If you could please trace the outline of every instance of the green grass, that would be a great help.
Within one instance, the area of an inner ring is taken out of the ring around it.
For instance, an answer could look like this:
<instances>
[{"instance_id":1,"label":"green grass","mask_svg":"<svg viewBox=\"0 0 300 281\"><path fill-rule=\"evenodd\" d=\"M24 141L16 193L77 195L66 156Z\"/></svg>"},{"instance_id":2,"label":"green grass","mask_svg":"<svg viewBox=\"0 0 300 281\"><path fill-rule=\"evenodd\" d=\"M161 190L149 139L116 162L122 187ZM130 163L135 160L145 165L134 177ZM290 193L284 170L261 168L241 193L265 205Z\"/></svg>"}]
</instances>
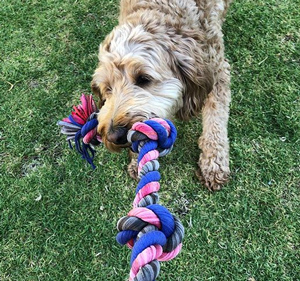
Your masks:
<instances>
[{"instance_id":1,"label":"green grass","mask_svg":"<svg viewBox=\"0 0 300 281\"><path fill-rule=\"evenodd\" d=\"M55 122L69 114L72 105L77 103L82 92L89 93L91 76L97 64L97 51L99 43L117 22L118 1L99 0L73 1L48 0L44 1L3 0L0 6L0 232L0 280L126 280L129 270L129 250L118 245L115 241L117 220L130 210L135 184L126 173L127 153L111 154L102 148L98 148L96 161L98 168L94 171L79 158L75 151L70 151ZM300 214L299 202L300 172L299 168L300 134L299 105L300 81L299 0L286 0L254 1L246 0L233 3L224 28L227 56L232 66L232 99L229 127L232 177L230 183L219 193L210 193L198 183L194 175L198 153L195 131L201 130L198 120L180 124L178 140L172 154L161 160L162 182L161 201L179 216L187 230L182 253L174 260L163 264L159 280L186 281L215 280L247 281L286 280L294 281L300 279Z\"/></svg>"}]
</instances>

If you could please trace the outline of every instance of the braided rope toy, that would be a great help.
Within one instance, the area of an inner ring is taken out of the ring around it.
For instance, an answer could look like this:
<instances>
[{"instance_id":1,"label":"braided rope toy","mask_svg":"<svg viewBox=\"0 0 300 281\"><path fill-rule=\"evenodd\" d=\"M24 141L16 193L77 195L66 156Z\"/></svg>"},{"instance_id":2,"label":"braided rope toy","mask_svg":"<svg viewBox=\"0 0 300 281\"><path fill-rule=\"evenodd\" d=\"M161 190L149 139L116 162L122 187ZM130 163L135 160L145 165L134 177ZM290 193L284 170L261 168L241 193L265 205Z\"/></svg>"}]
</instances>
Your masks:
<instances>
[{"instance_id":1,"label":"braided rope toy","mask_svg":"<svg viewBox=\"0 0 300 281\"><path fill-rule=\"evenodd\" d=\"M133 152L139 153L138 160L138 175L140 180L136 189L136 195L133 204L133 209L124 217L119 220L117 224L117 228L120 232L117 236L117 241L123 245L127 244L132 250L130 263L131 267L129 281L152 281L156 279L160 270L160 266L159 261L167 261L173 259L181 250L184 233L184 229L178 218L174 216L164 207L158 204L159 199L158 192L160 188L159 182L160 178L158 157L167 155L171 151L177 135L176 128L170 121L157 118L153 118L144 122L136 122L128 134L128 140L132 145Z\"/></svg>"},{"instance_id":2,"label":"braided rope toy","mask_svg":"<svg viewBox=\"0 0 300 281\"><path fill-rule=\"evenodd\" d=\"M138 154L138 172L139 182L136 189L136 194L133 204L133 209L125 216L118 221L117 228L119 232L116 239L122 245L127 244L132 250L130 263L131 267L129 281L152 281L156 279L159 274L160 269L160 265L159 261L167 261L176 257L182 248L182 242L184 234L184 229L179 219L174 216L163 206L158 204L159 200L158 192L160 188L159 182L160 178L158 157L165 156L171 151L177 135L176 129L171 121L158 118L154 118L146 121L135 123L127 135L128 140L132 145L132 150ZM97 135L97 114L98 110L92 96L81 95L81 104L77 106L73 106L73 110L70 116L57 123L61 128L61 133L66 135L70 148L72 148L71 140L75 140L75 146L77 150L86 161L95 169L93 161L95 153L94 146L101 144L101 136Z\"/></svg>"}]
</instances>

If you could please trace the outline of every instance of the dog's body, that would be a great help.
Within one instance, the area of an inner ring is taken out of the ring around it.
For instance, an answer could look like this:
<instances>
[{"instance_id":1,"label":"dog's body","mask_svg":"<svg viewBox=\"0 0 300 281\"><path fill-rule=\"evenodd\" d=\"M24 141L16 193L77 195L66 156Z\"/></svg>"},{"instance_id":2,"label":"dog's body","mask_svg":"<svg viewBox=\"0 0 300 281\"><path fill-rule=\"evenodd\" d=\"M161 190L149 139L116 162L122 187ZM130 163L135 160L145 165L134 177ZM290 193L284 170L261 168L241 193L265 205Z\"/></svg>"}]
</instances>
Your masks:
<instances>
[{"instance_id":1,"label":"dog's body","mask_svg":"<svg viewBox=\"0 0 300 281\"><path fill-rule=\"evenodd\" d=\"M217 190L228 180L229 172L229 148L227 134L227 125L229 113L230 93L230 67L224 57L223 35L221 28L230 0L121 0L119 24L106 38L100 46L99 65L95 72L92 83L92 90L99 95L102 105L98 118L99 123L98 131L108 149L115 151L128 146L126 136L128 130L133 123L153 117L170 118L176 116L183 119L187 119L200 113L202 108L203 131L199 141L199 146L202 151L199 160L200 169L198 174L208 188L212 190ZM134 159L129 168L131 175L135 175L136 163Z\"/></svg>"}]
</instances>

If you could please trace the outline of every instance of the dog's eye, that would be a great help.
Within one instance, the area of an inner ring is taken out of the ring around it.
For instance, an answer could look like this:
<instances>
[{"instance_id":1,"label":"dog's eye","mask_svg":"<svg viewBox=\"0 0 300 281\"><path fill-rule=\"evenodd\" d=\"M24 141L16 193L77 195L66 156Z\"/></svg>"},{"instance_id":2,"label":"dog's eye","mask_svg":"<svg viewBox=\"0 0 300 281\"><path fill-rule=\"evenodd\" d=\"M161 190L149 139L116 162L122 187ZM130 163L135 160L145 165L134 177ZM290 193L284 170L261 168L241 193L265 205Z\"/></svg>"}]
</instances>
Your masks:
<instances>
[{"instance_id":1,"label":"dog's eye","mask_svg":"<svg viewBox=\"0 0 300 281\"><path fill-rule=\"evenodd\" d=\"M151 82L151 78L149 76L143 75L141 75L137 77L136 80L135 84L140 87L146 86L147 85Z\"/></svg>"},{"instance_id":2,"label":"dog's eye","mask_svg":"<svg viewBox=\"0 0 300 281\"><path fill-rule=\"evenodd\" d=\"M106 99L103 99L100 104L101 107L103 107L106 101Z\"/></svg>"},{"instance_id":3,"label":"dog's eye","mask_svg":"<svg viewBox=\"0 0 300 281\"><path fill-rule=\"evenodd\" d=\"M103 93L105 93L107 95L111 95L112 93L112 88L109 86L108 86L104 88Z\"/></svg>"}]
</instances>

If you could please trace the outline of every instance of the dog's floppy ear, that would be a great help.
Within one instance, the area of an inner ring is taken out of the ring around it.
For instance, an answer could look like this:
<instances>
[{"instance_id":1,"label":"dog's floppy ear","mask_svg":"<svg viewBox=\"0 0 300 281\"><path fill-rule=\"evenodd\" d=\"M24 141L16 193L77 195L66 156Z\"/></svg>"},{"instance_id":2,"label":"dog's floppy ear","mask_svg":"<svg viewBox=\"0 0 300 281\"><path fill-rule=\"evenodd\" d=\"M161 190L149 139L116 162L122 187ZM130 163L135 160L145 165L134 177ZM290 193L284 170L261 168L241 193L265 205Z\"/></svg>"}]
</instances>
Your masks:
<instances>
[{"instance_id":1,"label":"dog's floppy ear","mask_svg":"<svg viewBox=\"0 0 300 281\"><path fill-rule=\"evenodd\" d=\"M99 107L100 109L104 102L104 99L101 92L100 85L101 79L100 75L101 71L101 54L105 53L110 52L111 41L114 35L114 30L112 30L112 32L108 35L106 37L100 45L99 48L99 56L98 54L99 63L98 67L95 71L91 84L91 89L94 94L99 98Z\"/></svg>"},{"instance_id":2,"label":"dog's floppy ear","mask_svg":"<svg viewBox=\"0 0 300 281\"><path fill-rule=\"evenodd\" d=\"M101 98L100 81L99 77L99 73L96 72L100 68L96 69L95 74L94 72L93 78L91 82L91 89L94 94L98 97Z\"/></svg>"},{"instance_id":3,"label":"dog's floppy ear","mask_svg":"<svg viewBox=\"0 0 300 281\"><path fill-rule=\"evenodd\" d=\"M95 80L95 76L94 76L91 83L91 89L94 94L99 97L101 96L100 88L98 84L96 78Z\"/></svg>"},{"instance_id":4,"label":"dog's floppy ear","mask_svg":"<svg viewBox=\"0 0 300 281\"><path fill-rule=\"evenodd\" d=\"M99 73L98 75L96 71L95 74L94 73L93 78L91 84L91 89L94 94L95 95L99 98L98 107L99 108L101 108L102 107L104 102L101 92L99 84L100 84L98 77Z\"/></svg>"},{"instance_id":5,"label":"dog's floppy ear","mask_svg":"<svg viewBox=\"0 0 300 281\"><path fill-rule=\"evenodd\" d=\"M202 50L201 42L205 41L198 32L188 30L176 35L173 39L172 46L170 49L172 65L173 71L182 82L185 87L183 95L183 101L184 103L182 108L177 115L183 119L187 119L198 114L201 110L202 105L205 98L213 88L213 75L210 69L208 59Z\"/></svg>"}]
</instances>

